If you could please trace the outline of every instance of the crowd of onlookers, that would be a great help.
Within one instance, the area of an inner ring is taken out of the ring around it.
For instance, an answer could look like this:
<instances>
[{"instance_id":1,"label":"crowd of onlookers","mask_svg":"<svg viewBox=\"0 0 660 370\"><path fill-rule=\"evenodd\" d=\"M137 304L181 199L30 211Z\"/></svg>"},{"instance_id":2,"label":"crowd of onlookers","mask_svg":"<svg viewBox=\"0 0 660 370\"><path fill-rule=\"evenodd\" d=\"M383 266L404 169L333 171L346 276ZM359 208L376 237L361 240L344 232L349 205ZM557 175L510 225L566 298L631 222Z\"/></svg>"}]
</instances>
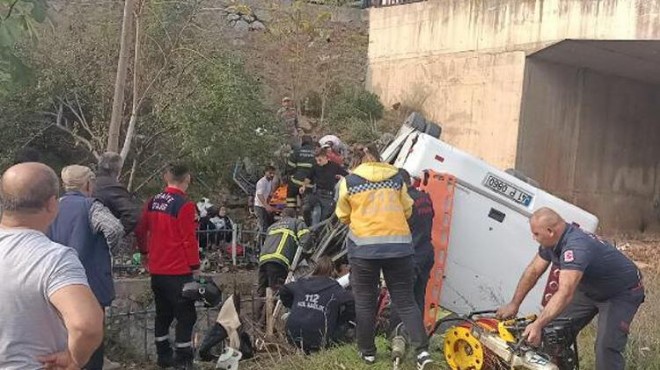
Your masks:
<instances>
[{"instance_id":1,"label":"crowd of onlookers","mask_svg":"<svg viewBox=\"0 0 660 370\"><path fill-rule=\"evenodd\" d=\"M286 322L286 328L288 339L307 353L316 351L334 343L345 341L355 336L361 359L370 364L376 361L376 348L375 344L377 304L381 274L389 291L393 306L391 329L403 323L416 353L417 368L422 370L433 363L428 352L428 340L422 321L425 291L435 256L431 242L431 230L434 212L430 197L412 186L412 181L408 173L381 161L378 149L372 145L352 147L350 170L344 170L341 165L330 161L327 154L334 146L317 145L303 134L300 147L294 150L287 167L288 187L287 208L282 211L278 222L271 224L275 209L267 204L275 174L274 167L267 167L257 186L255 209L266 232L259 262L259 292L262 297L268 287L279 294L283 304L291 309ZM321 219L335 215L340 222L348 225L349 231L346 243L350 268L350 291L345 291L335 279L338 275L335 263L326 256L318 260L312 276L291 283L285 284L298 248L306 255L314 248L308 225L316 223L310 216L310 205L321 205ZM299 212L297 195L302 195L302 212ZM302 220L297 216L302 213Z\"/></svg>"},{"instance_id":2,"label":"crowd of onlookers","mask_svg":"<svg viewBox=\"0 0 660 370\"><path fill-rule=\"evenodd\" d=\"M112 274L111 254L125 235L133 231L138 222L139 211L128 192L117 180L122 162L119 154L107 153L101 156L96 173L86 166L74 165L64 167L59 178L51 168L39 162L38 152L28 149L18 155L14 165L5 171L0 182L0 196L2 211L0 226L0 274L4 280L0 293L0 366L4 369L72 369L84 367L90 369L117 368L115 364L105 358L103 344L103 309L111 305L115 295Z\"/></svg>"},{"instance_id":3,"label":"crowd of onlookers","mask_svg":"<svg viewBox=\"0 0 660 370\"><path fill-rule=\"evenodd\" d=\"M271 166L265 167L264 176L257 182L254 208L265 237L259 261L259 293L263 296L267 287L278 293L285 306L292 308L285 324L289 340L307 352L312 352L335 342L348 340L353 327L361 359L367 363L375 363L376 310L381 273L393 302L392 328L403 322L416 353L417 368L422 369L433 363L428 352L428 340L422 321L425 290L435 258L431 241L431 229L434 212L430 197L414 188L408 173L381 161L378 149L372 145L355 145L349 153L345 145L334 135L328 135L316 141L299 130L290 99L285 98L280 113L290 132L289 142L292 150L282 177L287 186L286 206L276 223L273 216L279 211L268 202L276 187L276 169ZM346 242L351 291L346 291L332 277L338 276L335 262L326 258L318 260L312 277L285 284L298 248L305 254L313 250L309 227L334 215L350 228Z\"/></svg>"},{"instance_id":4,"label":"crowd of onlookers","mask_svg":"<svg viewBox=\"0 0 660 370\"><path fill-rule=\"evenodd\" d=\"M183 164L169 164L162 174L166 187L140 207L119 180L123 160L117 153L105 153L99 158L96 170L78 164L64 167L59 176L28 149L3 173L0 182L0 280L0 369L106 369L118 367L105 357L103 342L104 311L115 299L111 256L124 236L134 232L142 261L150 275L155 305L154 337L158 366L191 369L194 361L193 330L197 317L194 299L187 299L182 293L191 282L200 281L200 247L231 242L233 225L224 207L198 206L186 196L191 182L191 170ZM285 331L290 341L308 353L355 336L362 360L372 364L375 360L375 310L381 271L391 295L396 319L404 323L415 347L419 369L431 363L421 317L425 288L433 258L429 232L433 209L428 196L413 189L408 174L380 161L378 150L371 145L352 148L350 170L346 169L348 149L336 136L328 135L317 141L301 133L289 98L279 113L286 127L291 128L289 142L293 150L281 175L287 185L286 208L278 210L270 201L275 188L276 169L269 165L256 185L254 208L262 235L259 258L258 291L262 297L270 287L290 310ZM297 254L308 255L315 248L309 226L335 216L349 228L347 243L352 293L338 284L336 262L326 257L317 260L311 276L285 285ZM170 341L170 328L175 322L174 341ZM230 324L225 329L229 338L234 332ZM199 240L200 231L208 237Z\"/></svg>"}]
</instances>

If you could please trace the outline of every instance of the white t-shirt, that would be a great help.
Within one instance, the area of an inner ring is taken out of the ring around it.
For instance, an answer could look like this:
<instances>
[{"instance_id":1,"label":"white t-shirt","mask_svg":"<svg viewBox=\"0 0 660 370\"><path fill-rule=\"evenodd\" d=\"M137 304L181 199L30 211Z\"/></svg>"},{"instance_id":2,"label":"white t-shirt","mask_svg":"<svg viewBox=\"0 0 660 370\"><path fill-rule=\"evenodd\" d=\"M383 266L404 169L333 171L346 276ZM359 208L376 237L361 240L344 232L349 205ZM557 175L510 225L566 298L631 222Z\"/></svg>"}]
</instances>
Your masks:
<instances>
[{"instance_id":1,"label":"white t-shirt","mask_svg":"<svg viewBox=\"0 0 660 370\"><path fill-rule=\"evenodd\" d=\"M268 199L272 193L273 189L273 180L270 181L264 176L257 182L254 200L254 206L259 207L266 208L266 204L263 204L257 195L262 195L264 199L268 200Z\"/></svg>"},{"instance_id":2,"label":"white t-shirt","mask_svg":"<svg viewBox=\"0 0 660 370\"><path fill-rule=\"evenodd\" d=\"M88 285L84 269L74 249L50 241L44 234L38 231L25 229L0 229L0 370L30 370L43 368L37 357L63 351L67 349L67 331L57 311L49 301L49 297L61 288L71 285Z\"/></svg>"}]
</instances>

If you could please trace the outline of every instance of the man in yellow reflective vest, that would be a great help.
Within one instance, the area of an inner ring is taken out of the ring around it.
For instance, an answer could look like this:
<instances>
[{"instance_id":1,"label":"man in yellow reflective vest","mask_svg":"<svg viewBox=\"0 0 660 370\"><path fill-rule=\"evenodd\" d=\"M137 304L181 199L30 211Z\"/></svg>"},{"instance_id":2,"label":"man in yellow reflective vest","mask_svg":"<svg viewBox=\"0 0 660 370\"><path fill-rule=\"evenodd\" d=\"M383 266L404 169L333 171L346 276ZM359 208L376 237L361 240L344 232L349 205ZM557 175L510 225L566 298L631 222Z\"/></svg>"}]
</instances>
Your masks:
<instances>
[{"instance_id":1,"label":"man in yellow reflective vest","mask_svg":"<svg viewBox=\"0 0 660 370\"><path fill-rule=\"evenodd\" d=\"M308 252L311 248L311 235L309 230L304 222L296 218L295 210L291 208L287 208L282 211L280 220L271 225L268 229L266 238L261 249L259 261L258 287L257 292L260 298L266 297L266 288L271 288L275 294L285 281L298 248L303 248L303 252ZM265 322L265 314L263 311L263 303L260 299L260 306L257 310L261 315L261 324Z\"/></svg>"}]
</instances>

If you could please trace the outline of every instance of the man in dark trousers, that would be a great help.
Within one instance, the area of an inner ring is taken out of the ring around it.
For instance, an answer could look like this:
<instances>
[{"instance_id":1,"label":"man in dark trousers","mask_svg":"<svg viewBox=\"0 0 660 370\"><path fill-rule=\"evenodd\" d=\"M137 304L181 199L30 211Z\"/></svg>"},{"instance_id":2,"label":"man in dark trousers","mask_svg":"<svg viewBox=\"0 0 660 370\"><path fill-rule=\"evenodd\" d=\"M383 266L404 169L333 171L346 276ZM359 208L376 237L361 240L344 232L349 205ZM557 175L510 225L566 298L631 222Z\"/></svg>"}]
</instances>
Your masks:
<instances>
[{"instance_id":1,"label":"man in dark trousers","mask_svg":"<svg viewBox=\"0 0 660 370\"><path fill-rule=\"evenodd\" d=\"M140 211L138 207L127 190L118 180L121 170L123 164L123 160L119 154L111 152L106 152L98 159L97 177L94 189L93 196L110 209L114 216L120 220L124 228L124 233L129 234L134 230L138 222Z\"/></svg>"},{"instance_id":2,"label":"man in dark trousers","mask_svg":"<svg viewBox=\"0 0 660 370\"><path fill-rule=\"evenodd\" d=\"M162 367L176 366L181 369L191 369L193 361L192 333L196 320L195 302L181 297L183 285L199 275L200 262L198 244L196 237L196 213L195 204L187 199L186 193L191 181L191 175L187 166L180 164L173 164L168 166L164 176L167 186L164 191L151 198L144 209L136 234L140 251L148 261L148 269L151 275L151 282L156 308L155 327L154 331L158 358L158 365ZM169 330L174 318L177 322L175 332L175 357L169 342Z\"/></svg>"},{"instance_id":3,"label":"man in dark trousers","mask_svg":"<svg viewBox=\"0 0 660 370\"><path fill-rule=\"evenodd\" d=\"M313 226L312 216L314 208L319 205L321 209L321 214L320 221L323 221L333 214L335 207L335 187L339 180L348 173L344 168L336 163L329 160L326 150L322 148L318 148L315 153L315 163L304 182L304 186L300 187L299 191L301 195L304 195L303 204L303 214L306 224ZM314 188L307 190L310 184L315 184Z\"/></svg>"},{"instance_id":4,"label":"man in dark trousers","mask_svg":"<svg viewBox=\"0 0 660 370\"><path fill-rule=\"evenodd\" d=\"M407 192L414 202L411 216L408 220L412 236L412 243L414 250L414 259L416 267L416 272L414 286L414 297L423 315L424 312L425 294L431 270L434 264L434 251L432 243L432 232L434 213L433 204L430 197L427 193L421 191L412 186L410 174L405 170L401 169L400 173L405 183L408 185ZM401 321L395 310L393 310L390 320L390 329L391 333Z\"/></svg>"},{"instance_id":5,"label":"man in dark trousers","mask_svg":"<svg viewBox=\"0 0 660 370\"><path fill-rule=\"evenodd\" d=\"M73 165L64 168L61 173L62 182L64 186L65 193L59 200L59 211L56 218L49 228L48 235L52 241L75 249L87 275L90 287L102 308L109 307L115 297L114 284L112 274L111 250L115 249L123 235L123 228L121 224L103 204L94 198L90 198L94 184L95 176L91 169L85 166ZM104 347L102 342L100 347L96 350L84 368L88 370L100 370L104 368Z\"/></svg>"},{"instance_id":6,"label":"man in dark trousers","mask_svg":"<svg viewBox=\"0 0 660 370\"><path fill-rule=\"evenodd\" d=\"M311 240L311 235L305 223L295 217L295 211L290 208L285 208L281 214L281 219L269 227L259 258L258 287L257 291L258 296L262 298L266 296L266 289L270 288L276 293L285 281L298 248L303 248L303 251L309 251ZM263 302L257 310L261 315L261 323L265 323L265 314L263 311Z\"/></svg>"},{"instance_id":7,"label":"man in dark trousers","mask_svg":"<svg viewBox=\"0 0 660 370\"><path fill-rule=\"evenodd\" d=\"M302 143L301 147L294 150L290 156L287 163L286 174L289 178L287 186L287 194L286 203L288 208L297 209L297 198L301 187L304 187L304 181L309 175L315 162L315 143L310 136L304 135L302 138Z\"/></svg>"},{"instance_id":8,"label":"man in dark trousers","mask_svg":"<svg viewBox=\"0 0 660 370\"><path fill-rule=\"evenodd\" d=\"M498 310L497 314L501 319L516 316L521 303L551 263L559 267L559 286L557 292L552 296L536 321L527 326L523 334L529 344L536 346L540 344L543 328L559 316L571 319L575 336L598 314L598 327L595 347L596 355L596 369L621 370L625 368L624 352L632 320L645 297L641 274L636 265L615 247L592 234L587 233L576 226L566 223L560 215L552 209L544 207L535 211L530 218L530 227L534 238L540 245L536 256L522 275L511 302Z\"/></svg>"}]
</instances>

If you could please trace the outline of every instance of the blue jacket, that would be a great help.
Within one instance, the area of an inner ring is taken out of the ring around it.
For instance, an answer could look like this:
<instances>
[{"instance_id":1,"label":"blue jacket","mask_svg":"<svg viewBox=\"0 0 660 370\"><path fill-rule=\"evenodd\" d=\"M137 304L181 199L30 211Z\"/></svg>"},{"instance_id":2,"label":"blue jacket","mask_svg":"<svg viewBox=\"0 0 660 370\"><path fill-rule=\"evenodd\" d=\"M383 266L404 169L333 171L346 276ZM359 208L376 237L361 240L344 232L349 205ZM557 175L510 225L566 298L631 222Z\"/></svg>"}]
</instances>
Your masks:
<instances>
[{"instance_id":1,"label":"blue jacket","mask_svg":"<svg viewBox=\"0 0 660 370\"><path fill-rule=\"evenodd\" d=\"M115 292L113 283L110 250L103 234L95 234L90 223L89 211L95 199L87 197L79 192L67 192L61 198L59 204L59 211L55 220L50 226L48 234L49 238L58 243L75 249L86 272L90 288L101 305L105 307L110 305L115 296Z\"/></svg>"}]
</instances>

